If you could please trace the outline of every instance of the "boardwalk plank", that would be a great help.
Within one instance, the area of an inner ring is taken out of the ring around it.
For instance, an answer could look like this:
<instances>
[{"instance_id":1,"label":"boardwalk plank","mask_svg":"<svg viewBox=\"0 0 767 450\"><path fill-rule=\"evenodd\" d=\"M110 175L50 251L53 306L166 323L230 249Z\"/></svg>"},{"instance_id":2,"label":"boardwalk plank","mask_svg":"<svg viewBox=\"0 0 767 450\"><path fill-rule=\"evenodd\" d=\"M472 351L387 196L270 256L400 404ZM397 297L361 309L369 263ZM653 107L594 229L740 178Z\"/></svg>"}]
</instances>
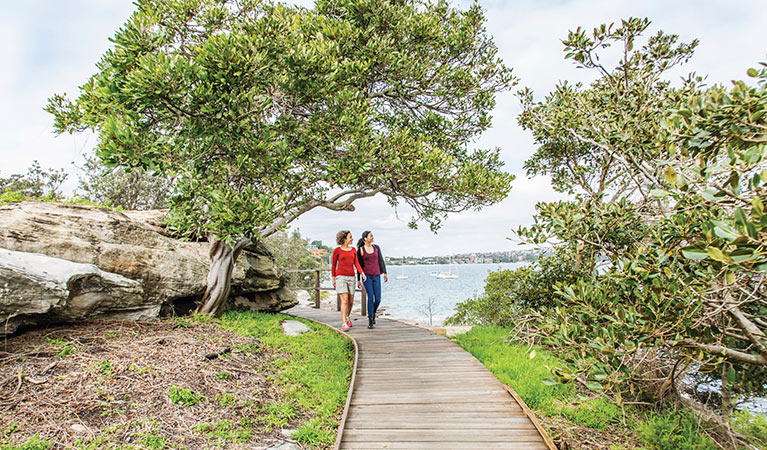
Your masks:
<instances>
[{"instance_id":1,"label":"boardwalk plank","mask_svg":"<svg viewBox=\"0 0 767 450\"><path fill-rule=\"evenodd\" d=\"M358 357L353 389L337 446L342 449L358 449L467 450L471 449L550 450L543 437L520 405L479 361L448 339L423 329L387 319L379 319L376 329L366 329L366 320L357 319L349 334L357 341ZM288 313L338 327L340 322L337 312L296 307Z\"/></svg>"}]
</instances>

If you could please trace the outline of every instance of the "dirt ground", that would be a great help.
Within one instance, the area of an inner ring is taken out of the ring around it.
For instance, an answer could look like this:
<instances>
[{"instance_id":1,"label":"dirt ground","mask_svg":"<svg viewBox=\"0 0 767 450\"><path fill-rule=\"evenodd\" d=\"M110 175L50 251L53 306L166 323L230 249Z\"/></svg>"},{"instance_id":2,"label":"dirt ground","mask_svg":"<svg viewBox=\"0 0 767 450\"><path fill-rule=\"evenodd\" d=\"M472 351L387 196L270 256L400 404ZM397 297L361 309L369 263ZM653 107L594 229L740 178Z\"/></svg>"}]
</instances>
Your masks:
<instances>
[{"instance_id":1,"label":"dirt ground","mask_svg":"<svg viewBox=\"0 0 767 450\"><path fill-rule=\"evenodd\" d=\"M181 320L166 320L152 323L97 321L28 331L20 335L3 339L0 345L0 443L23 443L35 435L52 443L51 448L104 448L128 444L144 448L179 448L194 449L221 446L229 448L256 448L273 444L281 438L280 430L273 430L261 421L264 406L279 399L278 390L269 379L271 362L276 356L262 349L259 341L220 329L213 325ZM229 427L241 431L234 441L217 436L205 424L227 423L245 425ZM205 398L197 403L194 398L184 403L183 393L192 391ZM300 417L291 422L288 426L298 422Z\"/></svg>"}]
</instances>

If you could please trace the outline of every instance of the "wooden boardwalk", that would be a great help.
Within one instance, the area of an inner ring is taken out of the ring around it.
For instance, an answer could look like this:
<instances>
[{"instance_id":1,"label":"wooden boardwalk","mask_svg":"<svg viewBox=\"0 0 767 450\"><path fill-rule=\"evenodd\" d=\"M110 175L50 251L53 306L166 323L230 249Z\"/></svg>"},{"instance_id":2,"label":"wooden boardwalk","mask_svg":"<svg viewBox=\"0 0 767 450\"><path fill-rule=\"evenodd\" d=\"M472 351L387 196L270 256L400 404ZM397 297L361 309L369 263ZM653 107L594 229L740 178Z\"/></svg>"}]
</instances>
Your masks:
<instances>
[{"instance_id":1,"label":"wooden boardwalk","mask_svg":"<svg viewBox=\"0 0 767 450\"><path fill-rule=\"evenodd\" d=\"M366 317L353 317L354 326L348 334L355 340L358 351L356 368L336 447L342 449L429 449L452 450L475 449L504 449L555 450L553 444L526 407L475 358L450 340L424 329L393 320L379 318L375 329L368 330ZM300 307L296 307L286 313L340 328L339 312Z\"/></svg>"}]
</instances>

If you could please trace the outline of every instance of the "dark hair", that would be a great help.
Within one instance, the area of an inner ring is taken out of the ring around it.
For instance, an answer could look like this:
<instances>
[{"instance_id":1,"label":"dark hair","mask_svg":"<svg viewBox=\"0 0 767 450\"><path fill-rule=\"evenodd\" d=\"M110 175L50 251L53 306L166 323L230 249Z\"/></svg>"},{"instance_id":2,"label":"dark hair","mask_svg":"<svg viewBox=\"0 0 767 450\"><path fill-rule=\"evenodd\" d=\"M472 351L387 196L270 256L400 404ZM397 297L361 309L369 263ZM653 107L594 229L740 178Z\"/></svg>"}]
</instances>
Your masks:
<instances>
[{"instance_id":1,"label":"dark hair","mask_svg":"<svg viewBox=\"0 0 767 450\"><path fill-rule=\"evenodd\" d=\"M361 238L358 240L357 244L357 248L358 248L362 247L365 243L365 238L372 232L370 231L365 231L361 234Z\"/></svg>"},{"instance_id":2,"label":"dark hair","mask_svg":"<svg viewBox=\"0 0 767 450\"><path fill-rule=\"evenodd\" d=\"M336 237L336 241L338 245L339 245L343 244L345 240L347 235L350 234L350 230L342 230L337 233Z\"/></svg>"}]
</instances>

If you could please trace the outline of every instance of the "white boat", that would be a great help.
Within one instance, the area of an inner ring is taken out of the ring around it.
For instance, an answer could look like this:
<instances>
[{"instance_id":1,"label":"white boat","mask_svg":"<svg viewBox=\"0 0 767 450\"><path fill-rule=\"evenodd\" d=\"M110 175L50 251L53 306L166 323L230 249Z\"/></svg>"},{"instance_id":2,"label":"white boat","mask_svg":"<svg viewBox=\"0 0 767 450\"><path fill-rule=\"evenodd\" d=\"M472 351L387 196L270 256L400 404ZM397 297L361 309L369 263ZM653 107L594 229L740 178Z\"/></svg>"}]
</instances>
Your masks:
<instances>
[{"instance_id":1,"label":"white boat","mask_svg":"<svg viewBox=\"0 0 767 450\"><path fill-rule=\"evenodd\" d=\"M455 274L454 272L453 274L452 266L453 268L452 258L450 258L449 266L448 269L448 273L439 273L434 276L439 279L453 279L458 278L457 269Z\"/></svg>"},{"instance_id":2,"label":"white boat","mask_svg":"<svg viewBox=\"0 0 767 450\"><path fill-rule=\"evenodd\" d=\"M434 271L433 271L429 273L430 276L435 277L439 274L438 272Z\"/></svg>"},{"instance_id":3,"label":"white boat","mask_svg":"<svg viewBox=\"0 0 767 450\"><path fill-rule=\"evenodd\" d=\"M404 266L400 266L400 274L395 277L396 279L401 280L408 279L408 276L404 274Z\"/></svg>"}]
</instances>

